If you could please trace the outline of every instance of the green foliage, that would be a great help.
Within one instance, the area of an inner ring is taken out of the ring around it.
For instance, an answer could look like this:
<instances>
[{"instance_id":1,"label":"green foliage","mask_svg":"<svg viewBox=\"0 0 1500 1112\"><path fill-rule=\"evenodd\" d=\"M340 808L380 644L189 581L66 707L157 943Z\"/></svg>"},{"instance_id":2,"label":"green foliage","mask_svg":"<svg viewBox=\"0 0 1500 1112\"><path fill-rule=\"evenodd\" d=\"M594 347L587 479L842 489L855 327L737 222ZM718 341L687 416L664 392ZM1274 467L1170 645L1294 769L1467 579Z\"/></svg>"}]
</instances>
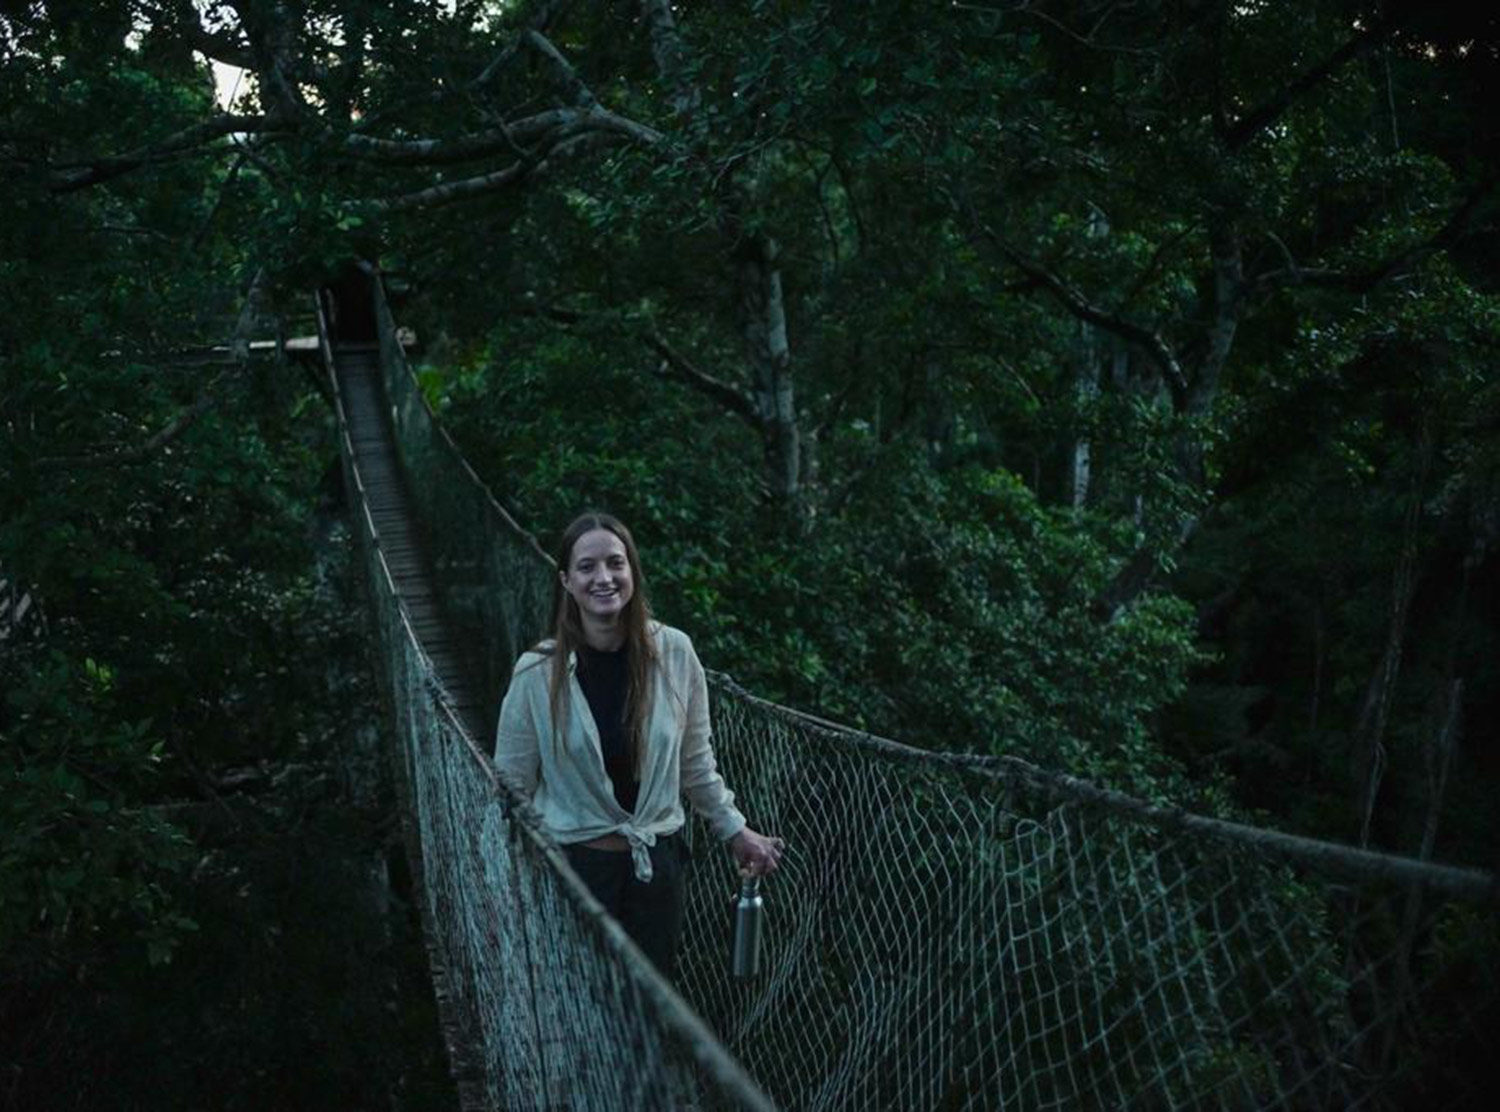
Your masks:
<instances>
[{"instance_id":1,"label":"green foliage","mask_svg":"<svg viewBox=\"0 0 1500 1112\"><path fill-rule=\"evenodd\" d=\"M1362 3L1108 6L1082 0L1005 6L788 1L677 6L694 109L680 113L632 5L570 5L546 33L603 106L661 134L660 141L580 149L518 188L448 206L388 212L368 203L498 170L536 150L438 162L358 157L358 137L458 139L571 99L554 66L504 44L539 5L336 3L244 6L263 65L274 39L305 98L291 114L250 77L237 111L283 113L269 131L160 152L88 189L63 189L98 158L165 141L214 114L209 71L173 5L47 3L0 16L0 300L0 573L33 591L47 620L0 657L4 846L0 853L0 968L40 1000L67 978L114 1001L116 1031L164 958L199 974L226 960L243 885L279 923L305 891L283 873L293 839L211 838L214 784L265 762L303 764L337 733L321 681L326 646L353 653L306 557L327 434L318 399L290 367L256 366L218 381L216 405L161 447L106 466L91 458L141 446L190 410L216 374L181 353L225 338L250 276L263 268L284 308L347 258L373 256L408 279L401 315L430 344L420 386L521 520L545 532L588 504L615 509L638 530L661 616L690 630L710 661L763 693L921 744L1015 754L1176 802L1267 811L1281 824L1347 839L1355 832L1356 735L1372 690L1387 710L1375 842L1410 851L1440 813L1439 856L1491 861L1497 576L1500 458L1493 166L1500 160L1493 14ZM644 342L654 336L755 406L744 266L749 245L775 243L803 465L795 498L766 499L768 447L753 417L728 412ZM212 1050L252 1041L263 1061L316 1044L320 1015L310 990L285 1041L243 1016L278 1007L270 994L216 995L206 1026ZM1455 680L1466 697L1445 799L1433 798L1430 753ZM316 940L285 949L267 930L252 947L254 969L336 965ZM285 786L256 815L275 830L302 822L298 793ZM1376 46L1308 75L1388 14L1400 19ZM330 863L328 887L356 898L361 884ZM196 1011L185 1008L172 1045L186 1051ZM1377 683L1391 638L1401 650L1396 675ZM241 7L209 6L232 39ZM1160 348L1174 353L1185 384L1168 384ZM358 836L320 827L329 854Z\"/></svg>"},{"instance_id":2,"label":"green foliage","mask_svg":"<svg viewBox=\"0 0 1500 1112\"><path fill-rule=\"evenodd\" d=\"M403 1091L410 1107L441 1106L447 1095L421 953L384 875L385 836L370 786L356 799L349 778L376 779L354 756L356 737L373 738L356 599L332 597L314 553L324 527L316 512L332 451L328 413L297 367L258 359L242 369L212 362L207 347L228 342L263 236L334 224L321 191L309 187L303 209L263 208L272 179L217 153L175 159L87 191L49 195L50 166L106 148L119 151L196 122L211 106L207 67L160 35L127 45L134 6L50 5L0 19L0 170L8 211L0 229L0 577L32 598L29 620L0 643L0 1020L4 1102L33 1107L298 1107L304 1100L374 1106ZM269 270L307 282L320 263L279 251Z\"/></svg>"},{"instance_id":3,"label":"green foliage","mask_svg":"<svg viewBox=\"0 0 1500 1112\"><path fill-rule=\"evenodd\" d=\"M1092 612L1093 598L1131 537L1108 522L1045 506L1010 472L973 463L934 471L923 453L903 444L880 449L854 429L844 451L877 453L838 513L822 513L804 529L788 529L743 496L744 473L754 467L753 446L705 408L617 356L612 323L593 330L539 334L523 359L473 365L448 382L445 416L468 453L525 521L563 522L584 505L610 508L630 522L644 548L651 588L664 619L689 628L707 659L759 692L933 748L1006 752L1154 792L1164 790L1169 769L1153 751L1146 727L1153 713L1182 689L1187 668L1196 660L1189 609L1167 596L1149 597L1115 622L1100 624ZM495 351L523 348L514 332L493 339ZM443 381L431 367L421 375L428 385ZM699 430L691 440L680 437L685 424ZM502 426L504 438L480 431Z\"/></svg>"},{"instance_id":4,"label":"green foliage","mask_svg":"<svg viewBox=\"0 0 1500 1112\"><path fill-rule=\"evenodd\" d=\"M1475 109L1489 54L1451 49L1463 33L1437 16L1408 20L1373 62L1341 65L1241 140L1231 131L1348 40L1354 10L1169 12L1149 6L1102 21L1087 3L1005 13L965 7L928 20L902 5L792 3L716 8L681 16L701 100L690 120L674 117L639 48L609 48L610 17L579 14L554 35L617 109L666 129L667 150L629 149L571 168L564 183L493 207L481 274L503 297L455 313L451 281L410 255L421 333L440 338L423 385L462 429L461 439L523 519L544 530L586 504L606 503L633 521L647 540L662 610L698 633L710 657L763 691L905 737L1023 753L1153 792L1189 767L1205 803L1273 808L1299 829L1349 836L1351 734L1385 635L1391 577L1414 487L1423 503L1416 572L1424 585L1466 560L1473 591L1484 585L1493 467L1480 444L1493 425L1493 259L1477 246L1466 265L1442 230L1480 179L1454 139L1454 98ZM725 197L739 227L779 244L807 478L800 508L786 516L759 499L762 448L751 431L673 377L638 339L653 330L722 382L749 389ZM1460 613L1467 595L1428 587L1445 617L1415 630L1390 727L1399 743L1387 844L1410 846L1423 809L1420 767L1433 687L1445 673L1485 685L1493 626ZM1046 267L1095 305L1152 331L1182 359L1192 390L1174 400L1140 347L1083 324L996 244ZM1199 370L1224 310L1218 256L1234 241L1242 286L1222 369ZM1133 560L1156 586L1111 616L1098 603ZM1084 443L1092 466L1085 506L1074 511L1068 462Z\"/></svg>"},{"instance_id":5,"label":"green foliage","mask_svg":"<svg viewBox=\"0 0 1500 1112\"><path fill-rule=\"evenodd\" d=\"M89 658L78 664L56 651L24 654L28 666L18 675L8 667L5 786L0 795L0 818L8 833L0 860L0 962L54 955L58 946L96 934L107 920L123 919L153 965L169 959L181 932L197 925L177 911L169 891L194 859L187 835L158 812L138 804L160 772L164 744L150 737L149 723L124 721L116 699L114 670Z\"/></svg>"}]
</instances>

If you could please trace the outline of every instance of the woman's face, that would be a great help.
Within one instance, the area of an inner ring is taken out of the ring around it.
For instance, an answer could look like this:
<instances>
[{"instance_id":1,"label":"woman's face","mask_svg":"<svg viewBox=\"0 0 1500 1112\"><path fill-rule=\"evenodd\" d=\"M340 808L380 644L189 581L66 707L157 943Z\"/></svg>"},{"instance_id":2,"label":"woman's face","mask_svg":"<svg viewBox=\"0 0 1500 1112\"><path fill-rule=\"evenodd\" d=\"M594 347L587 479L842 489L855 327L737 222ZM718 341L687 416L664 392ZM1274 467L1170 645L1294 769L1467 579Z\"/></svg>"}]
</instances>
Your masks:
<instances>
[{"instance_id":1,"label":"woman's face","mask_svg":"<svg viewBox=\"0 0 1500 1112\"><path fill-rule=\"evenodd\" d=\"M585 617L612 624L624 610L634 591L633 579L624 543L617 535L606 529L594 529L583 534L573 546L568 569L560 573L563 588L574 600Z\"/></svg>"}]
</instances>

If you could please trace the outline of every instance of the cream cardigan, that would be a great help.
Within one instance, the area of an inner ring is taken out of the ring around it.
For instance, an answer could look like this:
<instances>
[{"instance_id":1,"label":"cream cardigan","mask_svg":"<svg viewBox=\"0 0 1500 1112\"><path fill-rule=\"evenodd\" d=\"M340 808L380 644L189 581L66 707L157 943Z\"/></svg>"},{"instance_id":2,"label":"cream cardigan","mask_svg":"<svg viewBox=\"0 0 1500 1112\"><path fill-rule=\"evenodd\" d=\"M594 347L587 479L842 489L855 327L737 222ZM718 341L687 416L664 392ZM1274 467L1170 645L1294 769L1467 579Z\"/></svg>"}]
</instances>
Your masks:
<instances>
[{"instance_id":1,"label":"cream cardigan","mask_svg":"<svg viewBox=\"0 0 1500 1112\"><path fill-rule=\"evenodd\" d=\"M596 724L576 676L576 656L570 653L563 728L554 739L549 694L552 660L550 640L521 656L514 669L498 721L495 760L499 775L537 810L547 831L561 844L584 842L617 832L628 840L637 879L649 882L653 872L648 849L658 837L677 831L686 820L680 801L684 794L719 839L729 839L747 825L717 770L711 746L707 683L689 636L674 628L654 622L650 629L658 653L636 811L633 815L620 807L605 769Z\"/></svg>"}]
</instances>

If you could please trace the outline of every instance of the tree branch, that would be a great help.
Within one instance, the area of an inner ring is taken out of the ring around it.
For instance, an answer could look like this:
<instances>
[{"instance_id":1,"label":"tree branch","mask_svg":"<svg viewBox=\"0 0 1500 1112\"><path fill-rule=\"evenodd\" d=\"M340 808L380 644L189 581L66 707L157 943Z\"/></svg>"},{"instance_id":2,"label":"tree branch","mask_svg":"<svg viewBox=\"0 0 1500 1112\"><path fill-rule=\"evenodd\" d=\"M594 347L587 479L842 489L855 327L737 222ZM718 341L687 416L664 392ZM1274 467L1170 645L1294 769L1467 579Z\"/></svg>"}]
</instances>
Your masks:
<instances>
[{"instance_id":1,"label":"tree branch","mask_svg":"<svg viewBox=\"0 0 1500 1112\"><path fill-rule=\"evenodd\" d=\"M1224 146L1231 152L1237 151L1285 114L1296 101L1324 81L1347 63L1381 45L1407 17L1407 12L1399 16L1378 18L1371 28L1356 35L1311 68L1285 86L1276 94L1229 126L1224 136Z\"/></svg>"},{"instance_id":2,"label":"tree branch","mask_svg":"<svg viewBox=\"0 0 1500 1112\"><path fill-rule=\"evenodd\" d=\"M613 131L648 146L661 144L666 137L654 129L595 105L590 108L554 108L535 113L486 131L449 139L425 139L393 140L361 133L349 133L336 140L351 156L394 164L421 165L441 165L476 160L500 153L512 153L524 159L529 156L524 146L545 140L549 147L566 138L589 131Z\"/></svg>"},{"instance_id":3,"label":"tree branch","mask_svg":"<svg viewBox=\"0 0 1500 1112\"><path fill-rule=\"evenodd\" d=\"M1143 48L1101 43L1096 36L1108 14L1108 6L1104 14L1086 34L1079 33L1048 13L1038 10L1025 3L1013 10L1016 14L1028 16L1044 21L1077 43L1093 50L1135 56L1144 56L1161 53L1159 48ZM978 12L993 15L1001 14L1003 9L954 2L952 6L955 10ZM1012 14L1006 10L1005 15Z\"/></svg>"},{"instance_id":4,"label":"tree branch","mask_svg":"<svg viewBox=\"0 0 1500 1112\"><path fill-rule=\"evenodd\" d=\"M521 145L538 140L554 129L579 122L580 114L577 109L552 109L490 130L449 139L391 140L357 132L347 134L337 140L349 155L390 163L439 165L474 160L505 152L521 154Z\"/></svg>"},{"instance_id":5,"label":"tree branch","mask_svg":"<svg viewBox=\"0 0 1500 1112\"><path fill-rule=\"evenodd\" d=\"M1186 398L1186 410L1197 413L1205 412L1214 401L1222 371L1227 362L1245 303L1242 259L1238 234L1227 220L1219 219L1210 226L1209 235L1214 281L1214 315L1207 334L1207 348ZM1191 468L1195 479L1201 478L1201 452L1196 452Z\"/></svg>"},{"instance_id":6,"label":"tree branch","mask_svg":"<svg viewBox=\"0 0 1500 1112\"><path fill-rule=\"evenodd\" d=\"M699 369L675 349L654 329L644 335L645 343L662 357L663 364L684 381L711 398L731 413L745 421L758 431L763 425L751 399L734 386Z\"/></svg>"},{"instance_id":7,"label":"tree branch","mask_svg":"<svg viewBox=\"0 0 1500 1112\"><path fill-rule=\"evenodd\" d=\"M55 176L49 187L52 193L66 193L89 187L126 174L146 164L165 161L193 153L217 139L236 133L265 133L275 126L267 115L245 116L223 113L210 119L183 129L158 142L118 155L88 160L79 160L61 164L55 169L62 171Z\"/></svg>"},{"instance_id":8,"label":"tree branch","mask_svg":"<svg viewBox=\"0 0 1500 1112\"><path fill-rule=\"evenodd\" d=\"M78 469L129 465L143 462L191 427L194 422L217 404L219 390L228 377L240 368L236 366L226 368L213 378L196 400L175 418L143 442L127 448L91 454L74 456L44 457L38 461L38 467Z\"/></svg>"},{"instance_id":9,"label":"tree branch","mask_svg":"<svg viewBox=\"0 0 1500 1112\"><path fill-rule=\"evenodd\" d=\"M510 40L469 86L471 92L481 92L494 81L519 51L524 42L524 36L519 36ZM543 33L572 6L569 0L558 2L543 3L528 24L528 32Z\"/></svg>"},{"instance_id":10,"label":"tree branch","mask_svg":"<svg viewBox=\"0 0 1500 1112\"><path fill-rule=\"evenodd\" d=\"M598 107L598 101L586 84L578 75L575 69L557 49L546 36L536 29L529 29L522 38L523 44L540 54L553 68L565 93L573 102L586 110L592 111Z\"/></svg>"},{"instance_id":11,"label":"tree branch","mask_svg":"<svg viewBox=\"0 0 1500 1112\"><path fill-rule=\"evenodd\" d=\"M729 412L745 421L759 432L762 423L751 398L732 384L700 369L666 340L657 329L651 328L639 332L639 338L661 358L660 373L669 372L711 398ZM590 318L584 313L551 305L543 306L531 304L521 307L520 311L568 326L587 323Z\"/></svg>"},{"instance_id":12,"label":"tree branch","mask_svg":"<svg viewBox=\"0 0 1500 1112\"><path fill-rule=\"evenodd\" d=\"M1175 538L1167 545L1160 547L1148 544L1136 550L1092 601L1092 611L1101 621L1112 621L1131 602L1150 586L1161 569L1161 557L1163 553L1177 550L1187 543L1203 524L1205 515L1189 515L1179 523Z\"/></svg>"},{"instance_id":13,"label":"tree branch","mask_svg":"<svg viewBox=\"0 0 1500 1112\"><path fill-rule=\"evenodd\" d=\"M427 187L391 197L364 201L362 206L375 213L388 213L420 208L433 208L497 191L519 182L534 168L534 163L527 161L517 161L499 170L460 180Z\"/></svg>"},{"instance_id":14,"label":"tree branch","mask_svg":"<svg viewBox=\"0 0 1500 1112\"><path fill-rule=\"evenodd\" d=\"M574 122L557 127L540 152L522 152L523 156L504 168L488 173L428 187L392 197L362 202L371 212L381 213L436 207L497 191L549 172L565 161L594 148L612 145L628 138L649 146L659 144L665 138L658 131L600 109L589 113L575 113Z\"/></svg>"},{"instance_id":15,"label":"tree branch","mask_svg":"<svg viewBox=\"0 0 1500 1112\"><path fill-rule=\"evenodd\" d=\"M262 96L269 101L275 116L288 121L303 120L308 114L308 105L293 79L298 76L297 55L294 49L296 35L293 25L294 13L284 4L259 5L247 0L228 0L239 17L241 27L246 36Z\"/></svg>"},{"instance_id":16,"label":"tree branch","mask_svg":"<svg viewBox=\"0 0 1500 1112\"><path fill-rule=\"evenodd\" d=\"M688 53L674 17L670 0L643 0L642 13L648 28L654 60L659 75L669 91L671 105L678 114L686 116L695 112L701 101L700 91L690 82L687 63Z\"/></svg>"},{"instance_id":17,"label":"tree branch","mask_svg":"<svg viewBox=\"0 0 1500 1112\"><path fill-rule=\"evenodd\" d=\"M601 109L589 114L582 122L587 130L612 132L634 141L644 146L653 147L664 143L667 137L660 131L610 111Z\"/></svg>"},{"instance_id":18,"label":"tree branch","mask_svg":"<svg viewBox=\"0 0 1500 1112\"><path fill-rule=\"evenodd\" d=\"M618 138L614 135L597 132L587 132L567 139L555 145L542 159L537 162L531 174L533 178L545 175L564 163L580 156L589 150L611 146L618 142Z\"/></svg>"},{"instance_id":19,"label":"tree branch","mask_svg":"<svg viewBox=\"0 0 1500 1112\"><path fill-rule=\"evenodd\" d=\"M1357 294L1366 293L1382 283L1407 272L1420 261L1454 244L1467 232L1476 213L1496 187L1498 177L1493 172L1480 180L1437 231L1427 238L1409 246L1373 266L1360 271L1345 271L1321 267L1300 267L1284 244L1276 241L1287 261L1286 267L1260 273L1251 281L1250 286L1252 293L1260 294L1295 285L1340 289Z\"/></svg>"},{"instance_id":20,"label":"tree branch","mask_svg":"<svg viewBox=\"0 0 1500 1112\"><path fill-rule=\"evenodd\" d=\"M1157 245L1150 258L1127 290L1121 300L1121 306L1128 306L1140 296L1157 274L1160 267L1171 252L1197 229L1189 224L1173 235L1164 239Z\"/></svg>"},{"instance_id":21,"label":"tree branch","mask_svg":"<svg viewBox=\"0 0 1500 1112\"><path fill-rule=\"evenodd\" d=\"M1007 260L1046 289L1074 316L1140 346L1160 369L1179 408L1186 401L1189 390L1188 380L1177 358L1165 341L1154 331L1126 320L1093 304L1082 293L1058 276L1011 246L986 225L976 224L977 229Z\"/></svg>"},{"instance_id":22,"label":"tree branch","mask_svg":"<svg viewBox=\"0 0 1500 1112\"><path fill-rule=\"evenodd\" d=\"M219 372L198 397L172 420L141 443L110 451L74 456L43 457L37 461L38 467L45 469L65 468L78 469L132 465L143 462L184 433L201 417L219 403L222 384L247 365L249 337L259 316L258 312L267 274L263 268L257 271L248 289L230 341L230 349L234 363Z\"/></svg>"},{"instance_id":23,"label":"tree branch","mask_svg":"<svg viewBox=\"0 0 1500 1112\"><path fill-rule=\"evenodd\" d=\"M211 228L227 197L234 185L242 168L249 159L242 149L220 186L213 204L189 242L189 251L196 251Z\"/></svg>"},{"instance_id":24,"label":"tree branch","mask_svg":"<svg viewBox=\"0 0 1500 1112\"><path fill-rule=\"evenodd\" d=\"M253 69L253 60L246 43L228 30L210 31L203 25L200 15L191 0L175 0L168 5L171 19L190 47L212 60L244 69Z\"/></svg>"}]
</instances>

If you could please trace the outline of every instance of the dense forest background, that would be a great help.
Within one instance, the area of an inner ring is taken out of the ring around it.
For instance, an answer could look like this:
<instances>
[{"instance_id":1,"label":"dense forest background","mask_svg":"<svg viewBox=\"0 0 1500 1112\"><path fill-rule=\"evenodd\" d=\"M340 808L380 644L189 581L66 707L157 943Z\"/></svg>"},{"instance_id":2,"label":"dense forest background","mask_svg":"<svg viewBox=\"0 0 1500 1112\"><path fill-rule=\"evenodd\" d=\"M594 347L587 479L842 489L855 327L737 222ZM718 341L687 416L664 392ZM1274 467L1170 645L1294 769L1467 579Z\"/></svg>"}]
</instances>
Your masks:
<instances>
[{"instance_id":1,"label":"dense forest background","mask_svg":"<svg viewBox=\"0 0 1500 1112\"><path fill-rule=\"evenodd\" d=\"M1500 16L1464 6L1369 0L634 3L8 1L0 5L0 593L0 1105L23 1107L443 1107L447 1092L390 808L325 393L309 368L246 343L305 329L312 290L360 258L381 268L418 338L421 384L500 498L545 541L584 506L612 509L637 531L659 616L690 631L706 660L762 694L926 747L1009 753L1162 800L1377 849L1494 867L1500 704L1500 203Z\"/></svg>"}]
</instances>

